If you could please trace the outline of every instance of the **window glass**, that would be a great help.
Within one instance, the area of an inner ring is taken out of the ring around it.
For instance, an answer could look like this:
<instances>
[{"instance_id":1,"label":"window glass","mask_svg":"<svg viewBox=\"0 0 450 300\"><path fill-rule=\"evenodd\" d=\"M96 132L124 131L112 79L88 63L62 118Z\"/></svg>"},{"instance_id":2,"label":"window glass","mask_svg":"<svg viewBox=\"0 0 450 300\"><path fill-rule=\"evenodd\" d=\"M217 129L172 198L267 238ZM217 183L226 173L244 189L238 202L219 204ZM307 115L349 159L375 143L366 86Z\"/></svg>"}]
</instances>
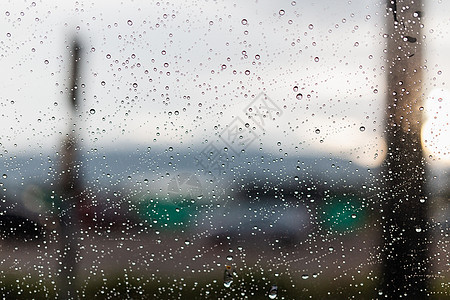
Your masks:
<instances>
[{"instance_id":1,"label":"window glass","mask_svg":"<svg viewBox=\"0 0 450 300\"><path fill-rule=\"evenodd\" d=\"M4 3L0 12L1 120L0 125L1 245L0 290L5 298L86 298L225 299L377 298L390 297L386 274L396 272L389 264L397 240L408 240L408 222L412 222L420 245L410 254L426 276L426 295L438 298L448 296L449 140L449 93L446 77L450 64L447 58L449 20L445 14L450 3L426 0L420 10L410 1L323 1L148 1L72 1L32 1ZM403 136L389 134L413 119L409 112L420 117L405 134L421 134L416 146L401 148ZM420 202L413 210L425 209L422 218L413 213L398 223L388 223L400 215L395 210L416 199ZM419 97L393 116L398 97L420 89ZM391 168L396 156L405 157L396 173ZM405 44L399 48L393 44L397 33ZM421 74L420 80L411 79L409 69ZM420 194L414 188L416 178L424 187ZM401 71L400 61L415 62ZM406 194L398 199L394 197L400 189ZM400 289L407 297L410 285ZM415 22L424 25L413 32Z\"/></svg>"}]
</instances>

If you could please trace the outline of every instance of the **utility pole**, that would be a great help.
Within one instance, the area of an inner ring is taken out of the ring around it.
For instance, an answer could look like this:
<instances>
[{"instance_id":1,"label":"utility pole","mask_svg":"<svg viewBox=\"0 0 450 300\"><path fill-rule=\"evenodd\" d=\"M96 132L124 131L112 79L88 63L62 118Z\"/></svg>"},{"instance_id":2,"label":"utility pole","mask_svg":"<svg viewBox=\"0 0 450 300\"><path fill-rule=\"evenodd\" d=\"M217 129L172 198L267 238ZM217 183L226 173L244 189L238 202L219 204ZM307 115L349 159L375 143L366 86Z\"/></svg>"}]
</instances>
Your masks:
<instances>
[{"instance_id":1,"label":"utility pole","mask_svg":"<svg viewBox=\"0 0 450 300\"><path fill-rule=\"evenodd\" d=\"M76 134L79 100L80 59L81 61L80 47L79 42L75 40L72 45L71 49L72 63L70 73L70 83L69 98L71 110L70 113L68 134L63 142L63 148L61 152L61 158L62 168L60 186L60 194L59 217L61 226L60 235L61 250L60 273L60 299L77 299L75 282L76 280L76 268L79 251L78 228L80 224L78 216L78 209L82 200L82 191L78 160L78 150Z\"/></svg>"},{"instance_id":2,"label":"utility pole","mask_svg":"<svg viewBox=\"0 0 450 300\"><path fill-rule=\"evenodd\" d=\"M422 0L388 0L388 14L386 23L389 30L389 35L387 45L387 76L388 84L386 134L388 150L384 172L385 188L383 197L383 243L382 247L383 263L381 278L382 282L381 297L392 299L426 299L428 292L428 277L429 241L427 222L428 205L426 197L425 174L425 164L421 142L422 111L421 107L424 95L422 74L424 69L422 24L423 10Z\"/></svg>"}]
</instances>

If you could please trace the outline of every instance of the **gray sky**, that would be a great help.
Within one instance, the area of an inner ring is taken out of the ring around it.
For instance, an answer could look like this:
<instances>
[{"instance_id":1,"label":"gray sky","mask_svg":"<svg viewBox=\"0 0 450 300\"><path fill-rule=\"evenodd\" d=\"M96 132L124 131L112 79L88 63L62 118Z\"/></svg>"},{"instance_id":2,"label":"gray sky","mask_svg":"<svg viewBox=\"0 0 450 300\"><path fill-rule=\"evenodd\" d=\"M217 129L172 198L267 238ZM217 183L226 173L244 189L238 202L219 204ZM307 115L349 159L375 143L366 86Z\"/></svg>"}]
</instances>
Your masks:
<instances>
[{"instance_id":1,"label":"gray sky","mask_svg":"<svg viewBox=\"0 0 450 300\"><path fill-rule=\"evenodd\" d=\"M10 153L30 153L38 151L58 151L68 127L67 80L70 60L68 46L76 35L83 43L83 100L78 131L86 149L103 147L114 149L133 146L150 146L199 147L201 143L218 140L218 134L237 118L246 118L245 109L251 99L263 92L281 108L282 114L266 124L252 147L273 151L332 154L365 165L377 165L382 159L386 150L382 135L385 89L385 81L383 50L385 46L385 1L298 1L295 5L290 1L190 1L154 1L91 1L54 1L16 2L1 5L0 18L0 76L2 120L0 124L2 148ZM450 48L448 36L450 19L443 12L448 11L450 4L427 0L427 17L426 24L428 70L426 92L430 99L425 106L430 120L423 131L437 163L449 162L448 95L445 78L450 69L450 62L444 55Z\"/></svg>"}]
</instances>

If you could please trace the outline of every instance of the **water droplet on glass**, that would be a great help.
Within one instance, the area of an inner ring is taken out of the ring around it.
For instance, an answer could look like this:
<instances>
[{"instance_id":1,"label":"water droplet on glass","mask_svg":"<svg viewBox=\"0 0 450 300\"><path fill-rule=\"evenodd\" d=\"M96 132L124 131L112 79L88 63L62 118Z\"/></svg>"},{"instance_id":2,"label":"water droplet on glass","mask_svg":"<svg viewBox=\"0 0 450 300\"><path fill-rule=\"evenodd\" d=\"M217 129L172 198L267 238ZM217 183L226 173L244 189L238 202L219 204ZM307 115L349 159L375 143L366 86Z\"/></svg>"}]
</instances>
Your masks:
<instances>
[{"instance_id":1,"label":"water droplet on glass","mask_svg":"<svg viewBox=\"0 0 450 300\"><path fill-rule=\"evenodd\" d=\"M278 289L276 285L272 285L272 286L269 291L268 297L271 299L276 299L277 297Z\"/></svg>"},{"instance_id":2,"label":"water droplet on glass","mask_svg":"<svg viewBox=\"0 0 450 300\"><path fill-rule=\"evenodd\" d=\"M185 240L184 244L185 242L185 245L190 245L190 241L189 240Z\"/></svg>"},{"instance_id":3,"label":"water droplet on glass","mask_svg":"<svg viewBox=\"0 0 450 300\"><path fill-rule=\"evenodd\" d=\"M229 288L231 285L233 281L233 275L231 270L231 266L229 266L227 265L224 272L224 286L227 288Z\"/></svg>"},{"instance_id":4,"label":"water droplet on glass","mask_svg":"<svg viewBox=\"0 0 450 300\"><path fill-rule=\"evenodd\" d=\"M44 63L47 64L50 62L48 60L44 60Z\"/></svg>"},{"instance_id":5,"label":"water droplet on glass","mask_svg":"<svg viewBox=\"0 0 450 300\"><path fill-rule=\"evenodd\" d=\"M305 274L303 274L302 277L303 280L305 280L309 278L309 275Z\"/></svg>"},{"instance_id":6,"label":"water droplet on glass","mask_svg":"<svg viewBox=\"0 0 450 300\"><path fill-rule=\"evenodd\" d=\"M328 249L331 253L334 249L334 248L330 246Z\"/></svg>"},{"instance_id":7,"label":"water droplet on glass","mask_svg":"<svg viewBox=\"0 0 450 300\"><path fill-rule=\"evenodd\" d=\"M90 114L95 114L95 109L91 108L93 109L90 109L90 112L89 110Z\"/></svg>"},{"instance_id":8,"label":"water droplet on glass","mask_svg":"<svg viewBox=\"0 0 450 300\"><path fill-rule=\"evenodd\" d=\"M245 19L241 19L243 20L241 21L242 25L247 25L248 23L249 22Z\"/></svg>"},{"instance_id":9,"label":"water droplet on glass","mask_svg":"<svg viewBox=\"0 0 450 300\"><path fill-rule=\"evenodd\" d=\"M314 60L315 62L319 62L319 57L315 57Z\"/></svg>"},{"instance_id":10,"label":"water droplet on glass","mask_svg":"<svg viewBox=\"0 0 450 300\"><path fill-rule=\"evenodd\" d=\"M128 20L127 23L129 26L133 25L133 22L130 20Z\"/></svg>"},{"instance_id":11,"label":"water droplet on glass","mask_svg":"<svg viewBox=\"0 0 450 300\"><path fill-rule=\"evenodd\" d=\"M356 214L352 214L351 217L353 219L354 219L358 216Z\"/></svg>"},{"instance_id":12,"label":"water droplet on glass","mask_svg":"<svg viewBox=\"0 0 450 300\"><path fill-rule=\"evenodd\" d=\"M229 261L233 260L233 256L232 255L228 255L227 258L228 262Z\"/></svg>"},{"instance_id":13,"label":"water droplet on glass","mask_svg":"<svg viewBox=\"0 0 450 300\"><path fill-rule=\"evenodd\" d=\"M285 14L285 11L284 10L280 10L279 12L279 16L280 14L281 16Z\"/></svg>"},{"instance_id":14,"label":"water droplet on glass","mask_svg":"<svg viewBox=\"0 0 450 300\"><path fill-rule=\"evenodd\" d=\"M303 97L304 96L300 93L299 92L296 96L297 101L298 100L301 100Z\"/></svg>"},{"instance_id":15,"label":"water droplet on glass","mask_svg":"<svg viewBox=\"0 0 450 300\"><path fill-rule=\"evenodd\" d=\"M7 178L7 174L3 174L2 176L5 180Z\"/></svg>"},{"instance_id":16,"label":"water droplet on glass","mask_svg":"<svg viewBox=\"0 0 450 300\"><path fill-rule=\"evenodd\" d=\"M316 129L315 132L316 134L320 134L320 129Z\"/></svg>"},{"instance_id":17,"label":"water droplet on glass","mask_svg":"<svg viewBox=\"0 0 450 300\"><path fill-rule=\"evenodd\" d=\"M365 130L365 127L363 126L362 126L358 129L362 132L366 131Z\"/></svg>"},{"instance_id":18,"label":"water droplet on glass","mask_svg":"<svg viewBox=\"0 0 450 300\"><path fill-rule=\"evenodd\" d=\"M250 73L249 69L248 71L247 69L245 72L245 75L249 75Z\"/></svg>"}]
</instances>

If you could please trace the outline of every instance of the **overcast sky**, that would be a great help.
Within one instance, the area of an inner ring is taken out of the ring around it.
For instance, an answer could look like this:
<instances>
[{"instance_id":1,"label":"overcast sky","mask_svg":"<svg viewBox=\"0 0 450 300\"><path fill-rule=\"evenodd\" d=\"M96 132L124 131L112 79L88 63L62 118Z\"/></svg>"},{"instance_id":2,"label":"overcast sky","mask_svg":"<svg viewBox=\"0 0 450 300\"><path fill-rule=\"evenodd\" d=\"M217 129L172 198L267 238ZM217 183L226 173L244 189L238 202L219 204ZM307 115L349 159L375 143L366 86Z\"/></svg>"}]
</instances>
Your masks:
<instances>
[{"instance_id":1,"label":"overcast sky","mask_svg":"<svg viewBox=\"0 0 450 300\"><path fill-rule=\"evenodd\" d=\"M83 139L83 148L115 149L146 146L201 147L202 143L219 142L219 134L236 119L246 119L247 105L263 91L279 108L282 113L256 130L257 139L251 147L272 151L330 154L371 166L380 163L384 156L383 124L385 92L385 79L383 50L386 46L385 11L385 1L330 1L244 1L237 2L227 1L114 1L33 1L3 3L0 18L0 97L2 120L0 124L2 148L10 153L32 153L38 151L58 151L63 137L69 127L67 92L70 60L70 46L75 36L82 42L82 84L83 98L77 131ZM444 12L450 10L450 2L427 1L425 34L427 43L428 72L426 89L428 97L425 108L431 121L425 126L433 158L440 163L449 161L448 123L449 101L446 80L450 67L450 62L445 54L450 50L449 18ZM435 138L431 139L430 132L434 132Z\"/></svg>"}]
</instances>

